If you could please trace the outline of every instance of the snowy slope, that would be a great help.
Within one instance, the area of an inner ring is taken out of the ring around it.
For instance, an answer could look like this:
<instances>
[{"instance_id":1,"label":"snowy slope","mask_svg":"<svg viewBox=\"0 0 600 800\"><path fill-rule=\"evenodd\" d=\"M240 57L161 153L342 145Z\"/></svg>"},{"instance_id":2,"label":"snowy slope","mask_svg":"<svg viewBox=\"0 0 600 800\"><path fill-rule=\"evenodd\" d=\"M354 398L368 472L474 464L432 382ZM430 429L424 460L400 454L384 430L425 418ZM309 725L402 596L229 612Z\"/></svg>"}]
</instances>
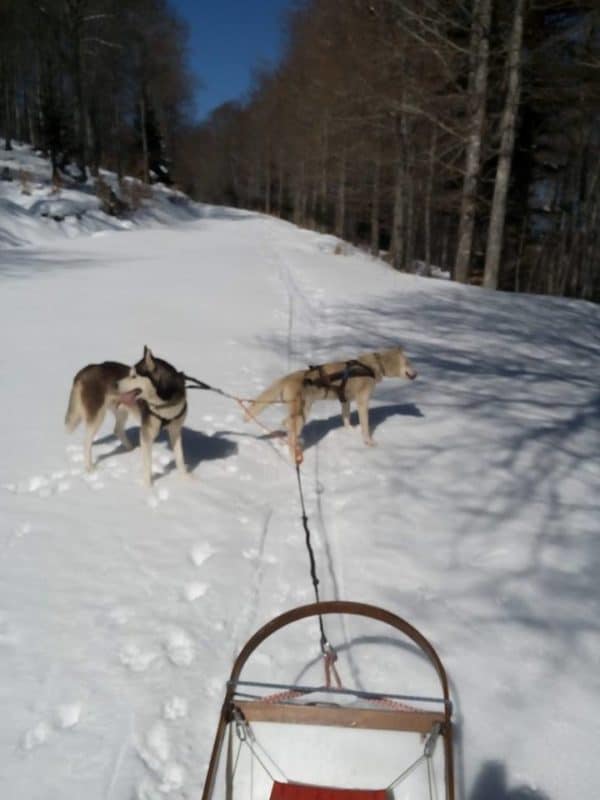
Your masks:
<instances>
[{"instance_id":1,"label":"snowy slope","mask_svg":"<svg viewBox=\"0 0 600 800\"><path fill-rule=\"evenodd\" d=\"M30 146L16 143L11 151L0 150L0 249L24 246L39 246L66 238L75 238L106 230L128 230L141 225L145 227L168 224L198 217L198 207L179 191L158 184L150 188L128 177L124 181L124 186L120 188L115 173L100 169L100 178L104 185L111 188L132 205L134 193L136 207L120 218L104 212L96 188L96 179L91 177L83 184L70 178L68 171L62 174L60 186L52 186L50 162L40 154L33 151Z\"/></svg>"},{"instance_id":2,"label":"snowy slope","mask_svg":"<svg viewBox=\"0 0 600 800\"><path fill-rule=\"evenodd\" d=\"M83 364L108 359L137 361L145 344L186 372L235 393L250 397L278 375L311 362L403 343L419 372L418 381L380 383L371 412L378 447L365 449L357 432L344 432L335 405L319 405L306 431L304 481L323 595L377 603L413 621L435 644L450 673L459 731L457 762L459 796L468 800L598 798L600 667L598 500L600 486L598 394L600 311L594 305L548 298L516 297L399 274L361 254L335 255L333 241L274 219L225 209L206 209L203 218L165 228L113 232L0 251L0 311L4 332L2 349L0 639L0 797L10 800L118 800L199 797L224 685L233 655L256 628L276 613L312 599L294 473L279 445L261 438L262 430L244 423L235 403L203 391L191 395L184 446L195 480L184 482L173 472L166 441L155 445L155 471L162 473L151 491L141 488L140 452L121 453L107 427L95 451L101 460L94 475L82 473L82 431L66 438L62 425L71 378ZM388 647L382 646L360 669L393 690L403 690ZM291 643L262 661L265 679L289 664L315 657ZM350 623L335 643L343 645L361 632ZM352 664L346 648L339 668L349 681ZM266 424L278 426L281 410L265 414Z\"/></svg>"}]
</instances>

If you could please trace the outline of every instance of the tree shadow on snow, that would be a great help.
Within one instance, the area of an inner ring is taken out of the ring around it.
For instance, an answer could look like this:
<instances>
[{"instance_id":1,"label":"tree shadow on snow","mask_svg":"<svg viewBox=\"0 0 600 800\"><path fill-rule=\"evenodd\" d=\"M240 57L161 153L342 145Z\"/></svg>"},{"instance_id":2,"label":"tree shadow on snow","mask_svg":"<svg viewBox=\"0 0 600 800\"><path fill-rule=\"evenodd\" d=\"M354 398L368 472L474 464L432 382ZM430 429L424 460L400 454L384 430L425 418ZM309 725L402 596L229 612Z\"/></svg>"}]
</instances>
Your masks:
<instances>
[{"instance_id":1,"label":"tree shadow on snow","mask_svg":"<svg viewBox=\"0 0 600 800\"><path fill-rule=\"evenodd\" d=\"M600 332L597 306L555 298L474 291L426 282L423 290L389 292L389 296L333 303L324 318L322 304L312 308L308 299L302 308L306 317L292 341L287 331L257 340L293 367L403 344L420 375L415 382L385 380L375 389L374 400L385 403L404 395L443 426L445 436L422 437L408 455L412 469L389 473L389 492L409 496L412 503L430 504L435 491L440 530L444 528L446 511L460 512L460 527L449 531L447 567L456 577L451 601L494 595L504 599L495 607L474 605L473 621L503 632L515 625L534 633L560 636L562 658L577 655L594 670L584 637L600 633L600 596L597 591L600 552L591 522L600 512L594 473L581 467L595 462L600 431L600 395L597 378L600 361ZM471 567L471 553L483 551L490 537L497 541L517 526L528 532L519 561L479 582ZM330 420L309 422L304 433L307 444L313 444L342 422L338 415ZM543 610L542 598L554 599L558 595L568 598L551 622ZM557 560L557 551L568 546L580 568L568 571ZM402 593L392 586L385 590L391 606L402 601ZM397 526L413 524L400 506ZM571 501L567 492L573 480L578 495ZM379 410L372 409L373 423L380 424ZM326 334L321 335L319 319L326 319ZM463 436L446 435L455 425ZM461 480L446 479L457 469Z\"/></svg>"},{"instance_id":2,"label":"tree shadow on snow","mask_svg":"<svg viewBox=\"0 0 600 800\"><path fill-rule=\"evenodd\" d=\"M400 281L398 291L359 302L341 302L329 305L304 303L293 337L287 331L258 340L292 368L403 344L420 375L414 383L383 381L375 390L375 400L387 402L401 396L420 405L434 425L415 438L418 443L404 454L411 468L388 471L389 496L411 498L406 510L400 500L397 505L397 532L415 531L410 505L432 509L427 523L438 540L446 533L444 557L431 562L449 607L469 603L469 623L499 637L526 635L534 643L542 638L552 644L552 668L559 674L577 663L579 672L594 676L598 669L587 643L600 633L600 596L597 590L600 552L593 522L600 513L597 477L591 466L597 459L600 430L600 396L597 379L600 363L600 331L597 305L555 298L493 293L423 282L424 290L404 291ZM465 790L461 748L457 745L457 796L469 800L549 800L544 793L525 786L512 786L503 762L485 762L470 792ZM406 590L396 585L377 587L381 606L400 609L406 602ZM441 624L434 600L419 606L421 623L435 629ZM518 543L520 551L504 562L502 548ZM473 556L481 558L486 568L479 574L473 568ZM448 572L454 579L443 584ZM423 524L423 539L430 532Z\"/></svg>"},{"instance_id":3,"label":"tree shadow on snow","mask_svg":"<svg viewBox=\"0 0 600 800\"><path fill-rule=\"evenodd\" d=\"M101 265L101 260L89 256L76 253L67 253L23 248L22 250L16 249L8 251L0 265L0 279L9 278L23 279L36 277L41 273L46 274L51 271L88 268Z\"/></svg>"}]
</instances>

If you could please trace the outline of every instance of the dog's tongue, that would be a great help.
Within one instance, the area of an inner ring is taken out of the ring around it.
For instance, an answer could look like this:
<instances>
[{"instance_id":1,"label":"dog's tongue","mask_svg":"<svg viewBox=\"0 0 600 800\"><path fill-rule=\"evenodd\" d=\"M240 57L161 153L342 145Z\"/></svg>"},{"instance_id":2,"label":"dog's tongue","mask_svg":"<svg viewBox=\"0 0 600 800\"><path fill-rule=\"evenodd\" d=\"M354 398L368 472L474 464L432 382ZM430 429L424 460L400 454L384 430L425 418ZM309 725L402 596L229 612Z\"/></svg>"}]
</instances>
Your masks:
<instances>
[{"instance_id":1,"label":"dog's tongue","mask_svg":"<svg viewBox=\"0 0 600 800\"><path fill-rule=\"evenodd\" d=\"M131 407L135 406L138 394L138 390L133 390L128 392L122 393L118 396L118 402Z\"/></svg>"}]
</instances>

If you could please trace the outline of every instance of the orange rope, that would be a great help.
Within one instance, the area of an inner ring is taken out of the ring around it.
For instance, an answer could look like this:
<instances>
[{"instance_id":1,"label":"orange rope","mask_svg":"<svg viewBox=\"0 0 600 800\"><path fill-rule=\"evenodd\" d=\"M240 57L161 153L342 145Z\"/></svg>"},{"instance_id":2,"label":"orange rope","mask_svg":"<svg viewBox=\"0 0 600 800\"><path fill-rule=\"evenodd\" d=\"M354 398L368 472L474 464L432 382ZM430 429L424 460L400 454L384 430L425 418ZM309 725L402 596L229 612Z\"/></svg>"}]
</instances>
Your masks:
<instances>
[{"instance_id":1,"label":"orange rope","mask_svg":"<svg viewBox=\"0 0 600 800\"><path fill-rule=\"evenodd\" d=\"M250 410L246 404L254 401L252 401L236 397L232 397L239 405L247 416L250 418L270 436L274 436L276 433L276 431L267 427L254 415L250 411Z\"/></svg>"},{"instance_id":2,"label":"orange rope","mask_svg":"<svg viewBox=\"0 0 600 800\"><path fill-rule=\"evenodd\" d=\"M244 412L246 416L256 423L271 438L280 438L278 431L270 428L263 423L254 415L246 404L255 401L249 400L235 396L231 396L231 399L235 400ZM294 462L297 466L303 463L303 452L300 444L296 443L295 449ZM274 402L284 402L282 401L271 401Z\"/></svg>"},{"instance_id":3,"label":"orange rope","mask_svg":"<svg viewBox=\"0 0 600 800\"><path fill-rule=\"evenodd\" d=\"M331 678L333 676L338 689L342 689L342 683L334 662L337 662L337 656L334 650L330 649L324 653L326 684L326 688L331 688L332 683Z\"/></svg>"}]
</instances>

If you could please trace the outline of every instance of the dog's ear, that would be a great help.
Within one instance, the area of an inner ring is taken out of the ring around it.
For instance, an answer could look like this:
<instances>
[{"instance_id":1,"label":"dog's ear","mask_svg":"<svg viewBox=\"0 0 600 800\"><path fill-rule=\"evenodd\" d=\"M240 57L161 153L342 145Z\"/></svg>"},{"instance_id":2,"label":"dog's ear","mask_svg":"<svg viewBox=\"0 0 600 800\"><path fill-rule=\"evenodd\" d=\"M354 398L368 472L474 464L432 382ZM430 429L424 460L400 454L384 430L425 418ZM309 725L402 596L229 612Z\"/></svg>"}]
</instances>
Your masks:
<instances>
[{"instance_id":1,"label":"dog's ear","mask_svg":"<svg viewBox=\"0 0 600 800\"><path fill-rule=\"evenodd\" d=\"M153 355L150 349L145 345L144 350L143 360L148 370L151 371L155 368L155 363Z\"/></svg>"}]
</instances>

